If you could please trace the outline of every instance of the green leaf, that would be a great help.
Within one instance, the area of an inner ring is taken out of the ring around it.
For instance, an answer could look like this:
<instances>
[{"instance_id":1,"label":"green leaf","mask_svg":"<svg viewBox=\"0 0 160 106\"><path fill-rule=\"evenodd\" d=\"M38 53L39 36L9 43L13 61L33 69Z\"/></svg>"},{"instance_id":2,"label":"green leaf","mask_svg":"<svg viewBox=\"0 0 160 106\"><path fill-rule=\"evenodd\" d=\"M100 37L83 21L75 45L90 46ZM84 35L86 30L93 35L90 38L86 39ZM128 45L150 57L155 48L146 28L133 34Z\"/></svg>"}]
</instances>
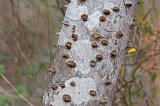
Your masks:
<instances>
[{"instance_id":1,"label":"green leaf","mask_svg":"<svg viewBox=\"0 0 160 106\"><path fill-rule=\"evenodd\" d=\"M141 97L143 101L145 97L145 96L146 95L142 95Z\"/></svg>"},{"instance_id":2,"label":"green leaf","mask_svg":"<svg viewBox=\"0 0 160 106\"><path fill-rule=\"evenodd\" d=\"M3 33L3 28L1 24L0 25L0 33Z\"/></svg>"},{"instance_id":3,"label":"green leaf","mask_svg":"<svg viewBox=\"0 0 160 106\"><path fill-rule=\"evenodd\" d=\"M5 56L4 55L0 53L0 61L4 60L5 58Z\"/></svg>"},{"instance_id":4,"label":"green leaf","mask_svg":"<svg viewBox=\"0 0 160 106\"><path fill-rule=\"evenodd\" d=\"M19 69L23 75L24 75L30 78L30 79L34 79L36 75L37 68L35 64L32 64L30 61L30 66L28 67L23 67L23 66L18 68L21 68Z\"/></svg>"},{"instance_id":5,"label":"green leaf","mask_svg":"<svg viewBox=\"0 0 160 106\"><path fill-rule=\"evenodd\" d=\"M157 71L156 73L155 71L151 73L151 81L154 82L156 80L157 76Z\"/></svg>"},{"instance_id":6,"label":"green leaf","mask_svg":"<svg viewBox=\"0 0 160 106\"><path fill-rule=\"evenodd\" d=\"M18 84L16 87L17 90L24 95L24 96L29 97L30 94L29 93L27 86L22 84Z\"/></svg>"},{"instance_id":7,"label":"green leaf","mask_svg":"<svg viewBox=\"0 0 160 106\"><path fill-rule=\"evenodd\" d=\"M5 70L4 65L0 64L0 74L4 74L5 72Z\"/></svg>"},{"instance_id":8,"label":"green leaf","mask_svg":"<svg viewBox=\"0 0 160 106\"><path fill-rule=\"evenodd\" d=\"M0 106L4 106L8 103L6 102L9 102L9 98L7 96L3 95L1 95L0 98Z\"/></svg>"},{"instance_id":9,"label":"green leaf","mask_svg":"<svg viewBox=\"0 0 160 106\"><path fill-rule=\"evenodd\" d=\"M138 87L134 89L132 93L133 94L135 94L140 93L140 92L142 88L140 87Z\"/></svg>"}]
</instances>

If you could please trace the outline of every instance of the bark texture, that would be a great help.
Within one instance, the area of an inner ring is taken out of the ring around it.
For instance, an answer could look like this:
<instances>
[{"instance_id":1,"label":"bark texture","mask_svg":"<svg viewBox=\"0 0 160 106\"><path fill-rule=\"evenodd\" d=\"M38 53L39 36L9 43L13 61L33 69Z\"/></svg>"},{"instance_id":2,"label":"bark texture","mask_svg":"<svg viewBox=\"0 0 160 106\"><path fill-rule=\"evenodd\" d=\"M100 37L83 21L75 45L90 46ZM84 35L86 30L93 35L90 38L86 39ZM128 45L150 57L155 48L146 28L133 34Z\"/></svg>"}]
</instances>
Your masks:
<instances>
[{"instance_id":1,"label":"bark texture","mask_svg":"<svg viewBox=\"0 0 160 106\"><path fill-rule=\"evenodd\" d=\"M42 102L43 106L111 106L113 98L114 92L114 88L119 74L119 70L124 61L125 54L129 35L130 27L134 17L134 13L136 2L136 0L71 0L68 4L61 31L58 33L59 39L57 46L55 50L55 57L49 70L48 74L49 84L45 91Z\"/></svg>"}]
</instances>

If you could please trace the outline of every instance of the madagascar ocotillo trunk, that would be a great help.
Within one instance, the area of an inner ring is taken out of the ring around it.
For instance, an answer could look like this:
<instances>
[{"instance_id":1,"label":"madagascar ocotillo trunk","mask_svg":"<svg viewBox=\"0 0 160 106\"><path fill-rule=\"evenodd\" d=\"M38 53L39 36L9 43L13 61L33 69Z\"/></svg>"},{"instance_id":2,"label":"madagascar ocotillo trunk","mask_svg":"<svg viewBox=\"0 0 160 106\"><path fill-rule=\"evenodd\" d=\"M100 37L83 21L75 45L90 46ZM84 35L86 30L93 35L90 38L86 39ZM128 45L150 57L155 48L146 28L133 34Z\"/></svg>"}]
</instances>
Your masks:
<instances>
[{"instance_id":1,"label":"madagascar ocotillo trunk","mask_svg":"<svg viewBox=\"0 0 160 106\"><path fill-rule=\"evenodd\" d=\"M58 43L55 50L55 54L56 54L48 73L49 82L48 86L45 91L42 102L43 106L102 106L111 106L113 98L115 85L119 74L119 70L124 61L129 34L130 28L132 22L134 17L133 15L135 10L136 0L67 0L68 3L66 12L62 26L61 31L58 33L59 37Z\"/></svg>"}]
</instances>

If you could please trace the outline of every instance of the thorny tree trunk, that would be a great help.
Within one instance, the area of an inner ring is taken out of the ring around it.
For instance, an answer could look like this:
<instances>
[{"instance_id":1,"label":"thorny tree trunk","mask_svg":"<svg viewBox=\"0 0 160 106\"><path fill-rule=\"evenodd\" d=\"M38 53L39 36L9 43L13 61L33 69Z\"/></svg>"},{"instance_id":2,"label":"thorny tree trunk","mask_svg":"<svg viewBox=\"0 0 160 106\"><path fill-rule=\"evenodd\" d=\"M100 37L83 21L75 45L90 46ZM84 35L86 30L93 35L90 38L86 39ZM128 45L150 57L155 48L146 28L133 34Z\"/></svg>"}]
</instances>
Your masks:
<instances>
[{"instance_id":1,"label":"thorny tree trunk","mask_svg":"<svg viewBox=\"0 0 160 106\"><path fill-rule=\"evenodd\" d=\"M119 70L124 61L125 54L129 35L130 27L134 17L133 15L135 10L136 0L70 0L66 0L70 2L68 4L61 31L57 34L60 36L55 53L55 58L48 72L49 84L45 91L42 102L43 106L102 106L111 106L113 98L115 85L119 74Z\"/></svg>"}]
</instances>

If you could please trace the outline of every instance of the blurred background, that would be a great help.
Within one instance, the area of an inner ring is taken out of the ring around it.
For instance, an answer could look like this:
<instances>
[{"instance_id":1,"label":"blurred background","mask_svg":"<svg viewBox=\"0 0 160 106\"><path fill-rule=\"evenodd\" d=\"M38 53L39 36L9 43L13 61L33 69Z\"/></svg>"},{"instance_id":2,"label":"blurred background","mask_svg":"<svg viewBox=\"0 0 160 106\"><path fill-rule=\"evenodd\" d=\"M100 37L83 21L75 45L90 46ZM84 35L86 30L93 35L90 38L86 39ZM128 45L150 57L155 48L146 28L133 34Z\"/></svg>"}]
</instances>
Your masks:
<instances>
[{"instance_id":1,"label":"blurred background","mask_svg":"<svg viewBox=\"0 0 160 106\"><path fill-rule=\"evenodd\" d=\"M45 77L50 61L54 58L53 51L53 45L57 44L58 37L56 34L56 32L60 31L60 27L65 13L65 9L63 5L66 3L65 0L0 0L0 106L32 106L31 103L35 106L41 106L41 97L43 94L44 89L47 85L47 81ZM113 106L160 106L160 82L159 84L160 76L160 19L160 0L138 0L136 13L135 20L131 28L130 33L131 31L130 38L131 40L128 45L131 47L136 47L138 51L134 54L130 54L126 55L126 62L120 70L120 74L117 83Z\"/></svg>"}]
</instances>

